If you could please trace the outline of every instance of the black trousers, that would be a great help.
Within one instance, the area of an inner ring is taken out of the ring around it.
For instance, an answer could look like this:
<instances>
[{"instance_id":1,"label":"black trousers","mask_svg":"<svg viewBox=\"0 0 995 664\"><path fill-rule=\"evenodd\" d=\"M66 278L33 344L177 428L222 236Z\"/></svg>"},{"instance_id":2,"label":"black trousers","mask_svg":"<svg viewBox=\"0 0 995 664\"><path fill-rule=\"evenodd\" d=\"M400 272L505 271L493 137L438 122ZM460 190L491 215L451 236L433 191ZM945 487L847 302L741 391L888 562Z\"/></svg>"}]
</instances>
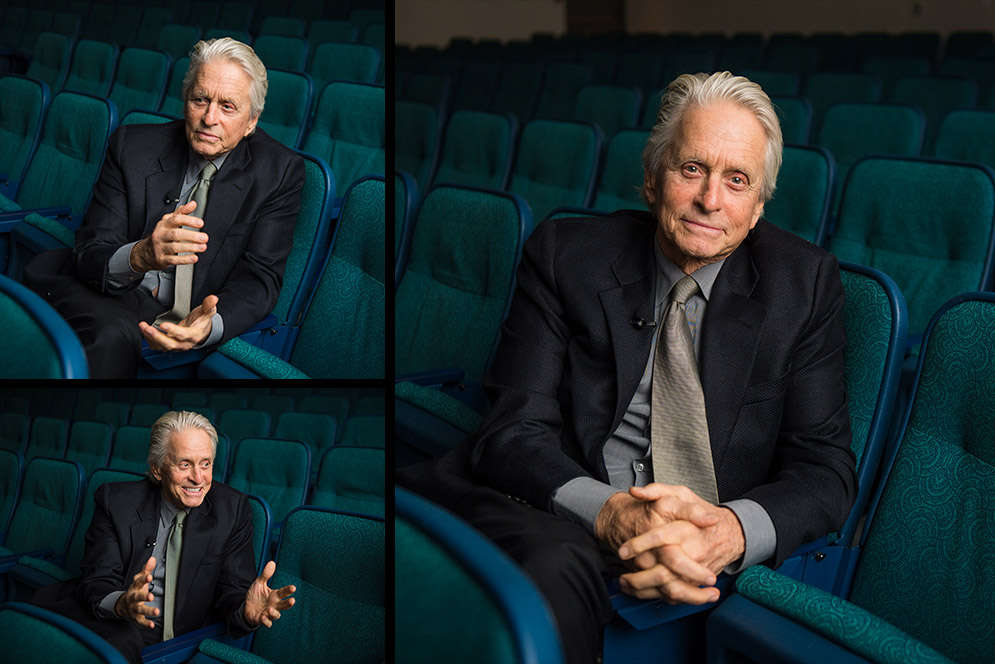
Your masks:
<instances>
[{"instance_id":1,"label":"black trousers","mask_svg":"<svg viewBox=\"0 0 995 664\"><path fill-rule=\"evenodd\" d=\"M66 320L80 338L87 357L91 378L136 378L141 358L141 344L143 337L138 326L139 321L151 322L169 308L157 302L149 293L136 289L120 295L105 295L80 282L76 275L70 249L61 249L39 254L24 267L24 284L47 300Z\"/></svg>"},{"instance_id":2,"label":"black trousers","mask_svg":"<svg viewBox=\"0 0 995 664\"><path fill-rule=\"evenodd\" d=\"M515 501L490 488L477 488L456 509L457 513L492 540L515 560L536 584L553 612L567 661L572 664L591 664L599 658L604 627L612 620L613 611L606 584L612 578L626 571L613 551L601 543L583 527L566 519Z\"/></svg>"}]
</instances>

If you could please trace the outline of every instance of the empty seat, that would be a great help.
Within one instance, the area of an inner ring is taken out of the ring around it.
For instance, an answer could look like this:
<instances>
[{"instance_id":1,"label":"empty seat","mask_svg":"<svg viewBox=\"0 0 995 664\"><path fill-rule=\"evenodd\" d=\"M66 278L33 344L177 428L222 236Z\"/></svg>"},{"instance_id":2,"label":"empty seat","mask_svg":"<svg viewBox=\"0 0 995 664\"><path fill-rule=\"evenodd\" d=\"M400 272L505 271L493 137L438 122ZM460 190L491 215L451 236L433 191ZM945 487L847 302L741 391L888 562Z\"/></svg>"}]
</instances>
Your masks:
<instances>
[{"instance_id":1,"label":"empty seat","mask_svg":"<svg viewBox=\"0 0 995 664\"><path fill-rule=\"evenodd\" d=\"M289 412L283 412L277 419L273 435L278 438L303 442L309 446L313 458L320 459L328 448L334 444L336 439L336 421L334 417L328 414Z\"/></svg>"},{"instance_id":2,"label":"empty seat","mask_svg":"<svg viewBox=\"0 0 995 664\"><path fill-rule=\"evenodd\" d=\"M314 81L317 89L323 89L326 84L334 80L375 83L381 57L379 50L373 45L344 42L326 42L317 46L308 72Z\"/></svg>"},{"instance_id":3,"label":"empty seat","mask_svg":"<svg viewBox=\"0 0 995 664\"><path fill-rule=\"evenodd\" d=\"M245 438L236 446L228 482L230 486L246 493L255 494L265 499L273 512L274 524L278 527L291 510L305 503L310 472L311 456L309 448L302 442L265 438Z\"/></svg>"},{"instance_id":4,"label":"empty seat","mask_svg":"<svg viewBox=\"0 0 995 664\"><path fill-rule=\"evenodd\" d=\"M605 211L611 211L628 208L641 209L644 205L641 195L643 180L642 153L650 134L650 130L638 129L621 129L610 138L606 151L593 204L594 209Z\"/></svg>"},{"instance_id":5,"label":"empty seat","mask_svg":"<svg viewBox=\"0 0 995 664\"><path fill-rule=\"evenodd\" d=\"M995 168L995 110L957 110L951 112L943 119L937 133L933 153L936 158L976 162Z\"/></svg>"},{"instance_id":6,"label":"empty seat","mask_svg":"<svg viewBox=\"0 0 995 664\"><path fill-rule=\"evenodd\" d=\"M42 416L36 418L32 421L28 446L25 455L27 461L39 456L57 458L62 458L65 453L68 431L68 422L63 419Z\"/></svg>"},{"instance_id":7,"label":"empty seat","mask_svg":"<svg viewBox=\"0 0 995 664\"><path fill-rule=\"evenodd\" d=\"M523 127L519 141L509 191L522 197L530 204L534 218L543 220L551 210L561 206L588 206L592 197L603 135L596 126L586 123L546 120L534 120Z\"/></svg>"},{"instance_id":8,"label":"empty seat","mask_svg":"<svg viewBox=\"0 0 995 664\"><path fill-rule=\"evenodd\" d=\"M172 20L173 14L172 10L166 7L146 6L142 12L140 23L131 44L143 48L159 48L161 30ZM186 51L180 54L185 55Z\"/></svg>"},{"instance_id":9,"label":"empty seat","mask_svg":"<svg viewBox=\"0 0 995 664\"><path fill-rule=\"evenodd\" d=\"M433 180L435 184L443 183L499 189L504 189L510 176L513 153L518 131L518 123L514 116L509 113L464 110L453 113L446 125L441 157ZM423 191L430 189L428 183L419 182Z\"/></svg>"},{"instance_id":10,"label":"empty seat","mask_svg":"<svg viewBox=\"0 0 995 664\"><path fill-rule=\"evenodd\" d=\"M201 27L189 25L166 24L161 26L155 42L146 45L150 48L154 48L167 53L171 56L174 62L189 55L195 45L201 38Z\"/></svg>"},{"instance_id":11,"label":"empty seat","mask_svg":"<svg viewBox=\"0 0 995 664\"><path fill-rule=\"evenodd\" d=\"M346 422L341 437L342 444L363 446L386 447L386 424L384 415L363 415L353 414Z\"/></svg>"},{"instance_id":12,"label":"empty seat","mask_svg":"<svg viewBox=\"0 0 995 664\"><path fill-rule=\"evenodd\" d=\"M463 62L459 85L454 94L453 109L461 109L482 110L487 109L494 95L500 76L502 65L501 61L497 59L469 59Z\"/></svg>"},{"instance_id":13,"label":"empty seat","mask_svg":"<svg viewBox=\"0 0 995 664\"><path fill-rule=\"evenodd\" d=\"M129 417L129 424L144 427L150 427L164 414L170 409L166 404L152 403L137 403L132 408Z\"/></svg>"},{"instance_id":14,"label":"empty seat","mask_svg":"<svg viewBox=\"0 0 995 664\"><path fill-rule=\"evenodd\" d=\"M119 47L114 43L82 39L76 45L65 84L63 89L101 97L107 97L113 84L119 53Z\"/></svg>"},{"instance_id":15,"label":"empty seat","mask_svg":"<svg viewBox=\"0 0 995 664\"><path fill-rule=\"evenodd\" d=\"M217 425L218 431L229 438L233 447L236 447L241 440L248 437L260 438L269 436L271 417L269 413L263 410L237 408L228 410L220 415Z\"/></svg>"},{"instance_id":16,"label":"empty seat","mask_svg":"<svg viewBox=\"0 0 995 664\"><path fill-rule=\"evenodd\" d=\"M312 105L313 85L309 76L295 72L275 70L267 70L268 86L265 111L258 121L258 126L268 134L288 147L295 149L300 147L308 120L308 110Z\"/></svg>"},{"instance_id":17,"label":"empty seat","mask_svg":"<svg viewBox=\"0 0 995 664\"><path fill-rule=\"evenodd\" d=\"M21 482L24 466L23 456L18 452L7 449L0 449L0 538L6 532L15 507L20 496Z\"/></svg>"},{"instance_id":18,"label":"empty seat","mask_svg":"<svg viewBox=\"0 0 995 664\"><path fill-rule=\"evenodd\" d=\"M545 64L541 62L507 62L503 67L499 81L490 105L490 110L511 113L521 122L525 122L531 118L541 91L544 78Z\"/></svg>"},{"instance_id":19,"label":"empty seat","mask_svg":"<svg viewBox=\"0 0 995 664\"><path fill-rule=\"evenodd\" d=\"M84 475L88 477L96 470L108 465L112 446L112 430L109 424L104 423L84 421L74 421L71 426L68 443L65 454L66 459L77 462L83 467Z\"/></svg>"},{"instance_id":20,"label":"empty seat","mask_svg":"<svg viewBox=\"0 0 995 664\"><path fill-rule=\"evenodd\" d=\"M119 651L91 631L80 624L61 615L33 605L17 602L10 602L0 606L0 637L3 641L5 657L13 661L32 662L63 661L84 662L96 664L125 664L126 660Z\"/></svg>"},{"instance_id":21,"label":"empty seat","mask_svg":"<svg viewBox=\"0 0 995 664\"><path fill-rule=\"evenodd\" d=\"M567 120L573 117L579 95L583 87L590 84L592 76L591 68L583 64L568 62L552 62L546 66L546 73L535 111L535 117L539 118Z\"/></svg>"},{"instance_id":22,"label":"empty seat","mask_svg":"<svg viewBox=\"0 0 995 664\"><path fill-rule=\"evenodd\" d=\"M23 177L30 159L40 140L44 115L50 100L48 85L19 76L9 75L0 78L0 193L9 198L14 198L18 184Z\"/></svg>"},{"instance_id":23,"label":"empty seat","mask_svg":"<svg viewBox=\"0 0 995 664\"><path fill-rule=\"evenodd\" d=\"M190 57L183 57L178 59L174 62L168 82L165 95L159 108L161 113L177 118L183 117L184 109L184 102L181 97L182 95L182 82L190 64Z\"/></svg>"},{"instance_id":24,"label":"empty seat","mask_svg":"<svg viewBox=\"0 0 995 664\"><path fill-rule=\"evenodd\" d=\"M784 145L783 160L773 198L764 205L764 218L784 229L789 230L815 244L822 244L826 236L830 205L833 199L836 174L835 162L831 154L823 148L808 146Z\"/></svg>"},{"instance_id":25,"label":"empty seat","mask_svg":"<svg viewBox=\"0 0 995 664\"><path fill-rule=\"evenodd\" d=\"M57 91L61 89L68 73L72 43L69 37L52 32L42 32L38 37L34 47L32 59L26 74L27 77L44 82L52 90Z\"/></svg>"},{"instance_id":26,"label":"empty seat","mask_svg":"<svg viewBox=\"0 0 995 664\"><path fill-rule=\"evenodd\" d=\"M924 141L924 153L929 154L933 146L933 138L940 123L947 113L955 109L972 108L977 105L978 89L976 81L963 77L948 77L908 76L897 80L889 100L895 103L916 105L926 113L926 131Z\"/></svg>"},{"instance_id":27,"label":"empty seat","mask_svg":"<svg viewBox=\"0 0 995 664\"><path fill-rule=\"evenodd\" d=\"M332 509L355 512L383 517L385 512L385 450L342 445L328 449L323 455L314 491L309 504Z\"/></svg>"},{"instance_id":28,"label":"empty seat","mask_svg":"<svg viewBox=\"0 0 995 664\"><path fill-rule=\"evenodd\" d=\"M813 115L813 132L817 133L825 110L833 104L850 102L867 103L880 101L882 93L880 81L872 75L857 73L815 72L807 78L803 87L802 95L811 103Z\"/></svg>"},{"instance_id":29,"label":"empty seat","mask_svg":"<svg viewBox=\"0 0 995 664\"><path fill-rule=\"evenodd\" d=\"M2 412L0 416L0 449L8 450L22 454L26 451L28 440L31 417L24 413L12 412Z\"/></svg>"},{"instance_id":30,"label":"empty seat","mask_svg":"<svg viewBox=\"0 0 995 664\"><path fill-rule=\"evenodd\" d=\"M144 473L148 471L147 455L150 443L150 427L129 425L125 425L116 429L111 457L109 463L111 468L133 472Z\"/></svg>"},{"instance_id":31,"label":"empty seat","mask_svg":"<svg viewBox=\"0 0 995 664\"><path fill-rule=\"evenodd\" d=\"M268 69L280 69L304 73L308 56L308 44L306 40L300 37L274 35L270 34L262 34L255 42L253 48L257 55Z\"/></svg>"},{"instance_id":32,"label":"empty seat","mask_svg":"<svg viewBox=\"0 0 995 664\"><path fill-rule=\"evenodd\" d=\"M278 35L292 37L304 37L306 28L305 21L297 18L286 16L266 16L262 21L259 32L260 35Z\"/></svg>"},{"instance_id":33,"label":"empty seat","mask_svg":"<svg viewBox=\"0 0 995 664\"><path fill-rule=\"evenodd\" d=\"M128 48L122 52L109 98L116 104L118 111L122 115L133 109L155 110L159 108L164 95L171 64L170 56L164 52L150 49Z\"/></svg>"},{"instance_id":34,"label":"empty seat","mask_svg":"<svg viewBox=\"0 0 995 664\"><path fill-rule=\"evenodd\" d=\"M442 118L437 107L425 103L406 100L396 100L394 104L395 142L394 150L395 168L411 173L419 186L423 189L427 189L437 164L442 130Z\"/></svg>"},{"instance_id":35,"label":"empty seat","mask_svg":"<svg viewBox=\"0 0 995 664\"><path fill-rule=\"evenodd\" d=\"M578 95L573 119L598 125L604 136L610 136L620 129L638 126L640 113L643 107L643 95L637 87L631 86L588 85L581 89Z\"/></svg>"},{"instance_id":36,"label":"empty seat","mask_svg":"<svg viewBox=\"0 0 995 664\"><path fill-rule=\"evenodd\" d=\"M803 97L779 96L772 96L771 98L781 126L784 143L807 144L811 134L813 119L813 113L811 103Z\"/></svg>"}]
</instances>

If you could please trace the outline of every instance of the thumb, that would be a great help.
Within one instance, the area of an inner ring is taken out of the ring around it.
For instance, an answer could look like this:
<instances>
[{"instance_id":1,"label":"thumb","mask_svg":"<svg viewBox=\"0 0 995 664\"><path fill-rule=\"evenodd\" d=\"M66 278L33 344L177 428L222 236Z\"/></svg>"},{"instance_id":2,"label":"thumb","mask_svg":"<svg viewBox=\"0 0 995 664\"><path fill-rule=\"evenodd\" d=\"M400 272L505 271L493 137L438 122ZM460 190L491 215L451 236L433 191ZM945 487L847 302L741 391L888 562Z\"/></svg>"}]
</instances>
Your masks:
<instances>
[{"instance_id":1,"label":"thumb","mask_svg":"<svg viewBox=\"0 0 995 664\"><path fill-rule=\"evenodd\" d=\"M218 297L214 295L209 295L204 298L202 305L202 312L206 314L206 313L210 312L210 315L214 315L212 314L215 313L215 309L219 301Z\"/></svg>"},{"instance_id":2,"label":"thumb","mask_svg":"<svg viewBox=\"0 0 995 664\"><path fill-rule=\"evenodd\" d=\"M156 564L156 560L154 556L150 556L145 565L143 569L144 573L151 573L154 571Z\"/></svg>"},{"instance_id":3,"label":"thumb","mask_svg":"<svg viewBox=\"0 0 995 664\"><path fill-rule=\"evenodd\" d=\"M196 201L192 200L177 208L177 212L181 214L188 215L196 209L197 205Z\"/></svg>"},{"instance_id":4,"label":"thumb","mask_svg":"<svg viewBox=\"0 0 995 664\"><path fill-rule=\"evenodd\" d=\"M259 578L265 582L268 582L270 578L274 575L276 568L275 561L272 560L267 563L262 572Z\"/></svg>"}]
</instances>

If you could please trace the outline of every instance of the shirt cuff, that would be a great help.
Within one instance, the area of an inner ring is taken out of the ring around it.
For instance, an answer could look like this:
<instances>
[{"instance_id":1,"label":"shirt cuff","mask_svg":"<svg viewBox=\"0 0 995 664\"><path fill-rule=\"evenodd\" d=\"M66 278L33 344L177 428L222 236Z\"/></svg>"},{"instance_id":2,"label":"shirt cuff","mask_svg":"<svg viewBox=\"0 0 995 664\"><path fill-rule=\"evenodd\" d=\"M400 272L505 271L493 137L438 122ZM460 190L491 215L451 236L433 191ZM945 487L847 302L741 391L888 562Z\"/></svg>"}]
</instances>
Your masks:
<instances>
[{"instance_id":1,"label":"shirt cuff","mask_svg":"<svg viewBox=\"0 0 995 664\"><path fill-rule=\"evenodd\" d=\"M720 505L733 511L742 526L744 536L745 548L743 557L739 560L726 567L724 571L729 574L736 574L750 566L760 563L774 555L776 548L776 531L769 515L763 507L755 501L748 499L739 499Z\"/></svg>"},{"instance_id":2,"label":"shirt cuff","mask_svg":"<svg viewBox=\"0 0 995 664\"><path fill-rule=\"evenodd\" d=\"M128 286L133 282L143 277L144 273L136 272L131 268L130 259L130 254L134 246L138 242L132 242L121 247L113 254L108 264L108 285L117 288L124 288Z\"/></svg>"},{"instance_id":3,"label":"shirt cuff","mask_svg":"<svg viewBox=\"0 0 995 664\"><path fill-rule=\"evenodd\" d=\"M211 333L200 343L194 346L195 349L212 345L218 343L222 338L224 331L224 325L220 313L215 313L212 318L212 326Z\"/></svg>"},{"instance_id":4,"label":"shirt cuff","mask_svg":"<svg viewBox=\"0 0 995 664\"><path fill-rule=\"evenodd\" d=\"M115 591L108 594L96 607L96 613L98 618L111 619L121 619L114 611L114 608L120 596L124 594L124 591Z\"/></svg>"},{"instance_id":5,"label":"shirt cuff","mask_svg":"<svg viewBox=\"0 0 995 664\"><path fill-rule=\"evenodd\" d=\"M621 490L588 477L581 477L571 480L556 490L553 496L553 513L568 519L588 529L591 534L595 534L595 522L600 511L609 498Z\"/></svg>"}]
</instances>

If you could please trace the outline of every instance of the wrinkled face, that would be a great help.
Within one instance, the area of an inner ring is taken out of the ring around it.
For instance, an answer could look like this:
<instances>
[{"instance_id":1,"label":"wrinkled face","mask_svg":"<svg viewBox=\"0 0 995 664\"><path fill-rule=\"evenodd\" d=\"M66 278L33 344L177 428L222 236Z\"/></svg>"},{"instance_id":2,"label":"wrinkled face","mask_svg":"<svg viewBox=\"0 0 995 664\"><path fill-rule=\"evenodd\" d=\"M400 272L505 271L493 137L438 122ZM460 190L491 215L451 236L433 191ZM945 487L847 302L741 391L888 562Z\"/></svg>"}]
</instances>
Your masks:
<instances>
[{"instance_id":1,"label":"wrinkled face","mask_svg":"<svg viewBox=\"0 0 995 664\"><path fill-rule=\"evenodd\" d=\"M688 274L702 266L720 260L733 252L756 224L764 209L760 194L765 155L765 135L762 125L750 111L732 103L718 102L703 108L691 108L685 114L658 177L646 173L644 191L658 222L657 239L664 253Z\"/></svg>"},{"instance_id":2,"label":"wrinkled face","mask_svg":"<svg viewBox=\"0 0 995 664\"><path fill-rule=\"evenodd\" d=\"M170 439L171 451L164 459L161 467L152 471L153 476L161 482L163 495L177 507L197 507L202 503L211 487L212 479L214 451L209 435L199 427L172 432Z\"/></svg>"},{"instance_id":3,"label":"wrinkled face","mask_svg":"<svg viewBox=\"0 0 995 664\"><path fill-rule=\"evenodd\" d=\"M237 63L221 60L204 63L197 72L184 107L187 139L195 153L208 160L212 160L230 151L255 128L258 118L251 118L249 93L251 78Z\"/></svg>"}]
</instances>

